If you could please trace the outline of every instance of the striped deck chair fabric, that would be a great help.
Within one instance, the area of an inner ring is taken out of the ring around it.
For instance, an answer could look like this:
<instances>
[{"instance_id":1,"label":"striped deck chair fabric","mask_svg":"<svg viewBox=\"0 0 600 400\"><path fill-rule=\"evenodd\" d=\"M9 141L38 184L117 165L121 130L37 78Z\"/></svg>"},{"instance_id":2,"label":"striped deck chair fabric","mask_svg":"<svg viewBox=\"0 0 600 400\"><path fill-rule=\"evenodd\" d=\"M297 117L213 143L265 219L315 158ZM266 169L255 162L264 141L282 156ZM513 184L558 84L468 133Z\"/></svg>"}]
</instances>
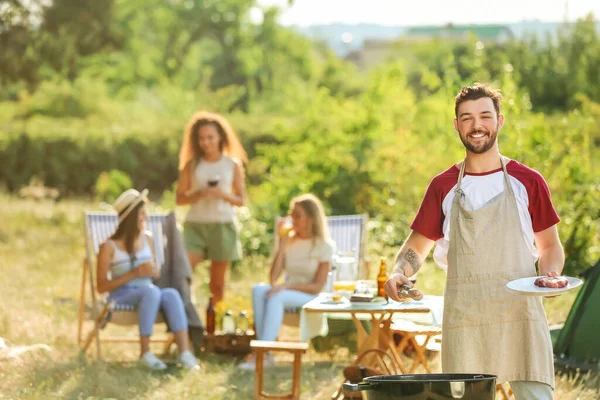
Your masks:
<instances>
[{"instance_id":1,"label":"striped deck chair fabric","mask_svg":"<svg viewBox=\"0 0 600 400\"><path fill-rule=\"evenodd\" d=\"M114 213L92 212L85 212L86 236L86 251L93 251L93 258L97 255L100 245L113 234L118 224L118 216ZM165 259L165 244L163 239L163 224L167 214L150 214L146 224L146 228L151 231L154 240L157 266L162 267Z\"/></svg>"},{"instance_id":2,"label":"striped deck chair fabric","mask_svg":"<svg viewBox=\"0 0 600 400\"><path fill-rule=\"evenodd\" d=\"M343 216L333 216L327 217L327 221L331 238L336 246L336 253L339 255L348 255L355 257L355 265L360 268L364 255L364 248L366 240L366 233L368 216L364 215L347 215Z\"/></svg>"}]
</instances>

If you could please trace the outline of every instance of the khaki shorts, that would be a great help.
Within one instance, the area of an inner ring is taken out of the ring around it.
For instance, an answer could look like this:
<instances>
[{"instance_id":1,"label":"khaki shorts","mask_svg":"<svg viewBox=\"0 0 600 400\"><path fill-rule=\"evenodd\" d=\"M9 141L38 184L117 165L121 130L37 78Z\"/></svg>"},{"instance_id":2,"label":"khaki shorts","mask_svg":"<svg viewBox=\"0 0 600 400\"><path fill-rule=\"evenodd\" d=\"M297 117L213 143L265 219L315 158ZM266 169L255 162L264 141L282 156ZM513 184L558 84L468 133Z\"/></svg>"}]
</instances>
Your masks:
<instances>
[{"instance_id":1,"label":"khaki shorts","mask_svg":"<svg viewBox=\"0 0 600 400\"><path fill-rule=\"evenodd\" d=\"M199 254L204 260L223 261L237 261L241 259L242 255L241 243L239 239L239 234L235 223L200 223L187 221L183 224L183 232L184 244L187 251Z\"/></svg>"}]
</instances>

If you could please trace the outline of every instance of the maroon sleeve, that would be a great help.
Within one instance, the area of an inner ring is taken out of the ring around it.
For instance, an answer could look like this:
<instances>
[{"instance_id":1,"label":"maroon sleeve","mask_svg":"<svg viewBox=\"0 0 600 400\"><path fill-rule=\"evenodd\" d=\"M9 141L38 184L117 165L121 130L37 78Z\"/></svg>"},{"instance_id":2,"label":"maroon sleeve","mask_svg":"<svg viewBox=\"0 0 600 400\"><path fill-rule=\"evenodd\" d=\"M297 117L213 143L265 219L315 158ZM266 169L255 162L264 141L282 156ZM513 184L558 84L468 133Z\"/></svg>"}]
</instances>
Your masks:
<instances>
[{"instance_id":1,"label":"maroon sleeve","mask_svg":"<svg viewBox=\"0 0 600 400\"><path fill-rule=\"evenodd\" d=\"M430 182L420 207L411 225L411 229L423 235L432 240L436 241L443 237L443 228L444 216L442 208L442 202L445 194L440 190L438 176Z\"/></svg>"},{"instance_id":2,"label":"maroon sleeve","mask_svg":"<svg viewBox=\"0 0 600 400\"><path fill-rule=\"evenodd\" d=\"M532 227L534 232L540 232L558 223L560 219L553 205L549 188L543 176L537 171L517 162L513 160L507 165L508 173L518 179L525 187L527 191L529 204L528 210L532 219Z\"/></svg>"},{"instance_id":3,"label":"maroon sleeve","mask_svg":"<svg viewBox=\"0 0 600 400\"><path fill-rule=\"evenodd\" d=\"M542 175L536 172L536 176L535 183L531 192L528 189L529 205L529 211L532 218L532 225L534 233L540 232L558 223L560 219L553 205L551 198L550 191L546 182L542 176Z\"/></svg>"}]
</instances>

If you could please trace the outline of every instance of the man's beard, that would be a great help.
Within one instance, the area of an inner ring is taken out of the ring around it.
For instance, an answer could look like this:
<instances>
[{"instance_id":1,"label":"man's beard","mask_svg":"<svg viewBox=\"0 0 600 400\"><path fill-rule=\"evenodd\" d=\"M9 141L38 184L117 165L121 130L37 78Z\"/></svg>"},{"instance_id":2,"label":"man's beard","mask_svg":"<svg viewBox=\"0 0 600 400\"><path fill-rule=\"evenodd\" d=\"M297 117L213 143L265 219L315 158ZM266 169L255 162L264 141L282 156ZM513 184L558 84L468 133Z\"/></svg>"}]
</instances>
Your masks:
<instances>
[{"instance_id":1,"label":"man's beard","mask_svg":"<svg viewBox=\"0 0 600 400\"><path fill-rule=\"evenodd\" d=\"M465 137L459 132L459 136L465 148L470 152L476 154L482 154L486 152L492 148L497 139L497 128L491 131L483 130L474 130L470 131ZM469 141L469 135L476 134L479 133L486 135L475 144ZM482 140L487 137L485 136L489 137L487 141Z\"/></svg>"}]
</instances>

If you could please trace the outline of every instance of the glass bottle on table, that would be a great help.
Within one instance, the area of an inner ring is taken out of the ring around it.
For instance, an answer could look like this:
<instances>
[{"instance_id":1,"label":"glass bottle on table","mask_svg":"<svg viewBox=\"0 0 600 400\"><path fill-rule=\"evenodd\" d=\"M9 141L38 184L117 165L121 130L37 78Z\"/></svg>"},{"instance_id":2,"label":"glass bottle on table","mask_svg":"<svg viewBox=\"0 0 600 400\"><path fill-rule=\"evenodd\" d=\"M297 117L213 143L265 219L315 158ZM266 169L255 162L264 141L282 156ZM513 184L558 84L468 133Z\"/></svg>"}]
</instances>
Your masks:
<instances>
[{"instance_id":1,"label":"glass bottle on table","mask_svg":"<svg viewBox=\"0 0 600 400\"><path fill-rule=\"evenodd\" d=\"M210 297L206 312L206 332L211 335L214 334L215 330L215 311L212 297Z\"/></svg>"},{"instance_id":2,"label":"glass bottle on table","mask_svg":"<svg viewBox=\"0 0 600 400\"><path fill-rule=\"evenodd\" d=\"M384 297L388 298L387 297L385 291L385 284L388 279L387 268L387 264L386 259L382 257L380 263L380 267L379 272L377 278L377 296Z\"/></svg>"},{"instance_id":3,"label":"glass bottle on table","mask_svg":"<svg viewBox=\"0 0 600 400\"><path fill-rule=\"evenodd\" d=\"M248 330L250 329L250 323L247 312L246 310L242 310L239 314L237 322L236 331L244 335L246 335Z\"/></svg>"},{"instance_id":4,"label":"glass bottle on table","mask_svg":"<svg viewBox=\"0 0 600 400\"><path fill-rule=\"evenodd\" d=\"M236 329L236 323L234 318L233 313L231 310L227 310L223 317L222 322L222 331L227 334L231 334L235 333Z\"/></svg>"}]
</instances>

